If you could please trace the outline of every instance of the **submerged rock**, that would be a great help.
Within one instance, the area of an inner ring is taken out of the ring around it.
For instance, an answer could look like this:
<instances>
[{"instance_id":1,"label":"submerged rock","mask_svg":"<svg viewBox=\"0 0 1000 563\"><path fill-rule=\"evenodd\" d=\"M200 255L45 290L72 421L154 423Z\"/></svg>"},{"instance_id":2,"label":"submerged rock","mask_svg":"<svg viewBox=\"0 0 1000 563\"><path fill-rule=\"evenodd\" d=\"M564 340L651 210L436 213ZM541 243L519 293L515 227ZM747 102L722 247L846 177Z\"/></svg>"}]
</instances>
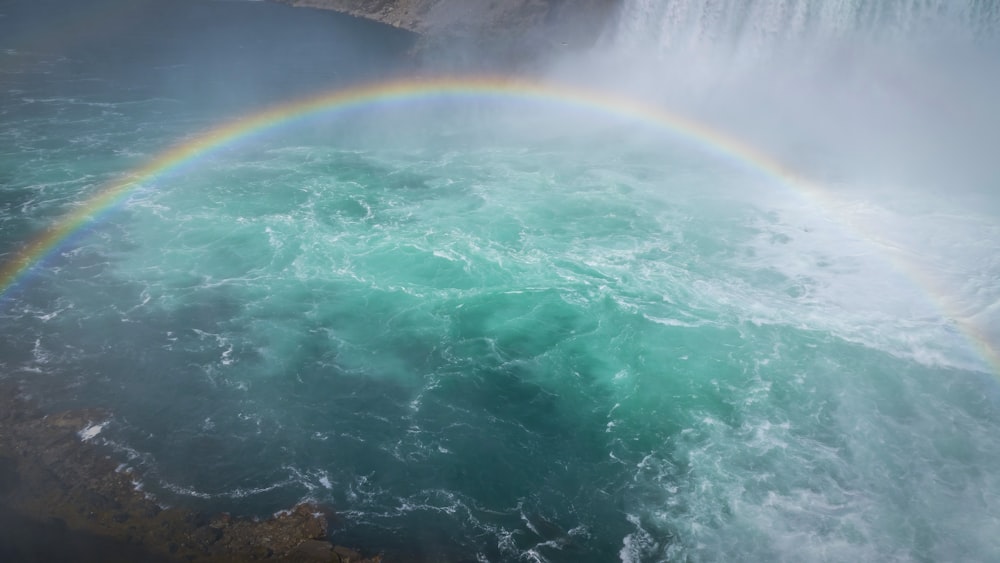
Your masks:
<instances>
[{"instance_id":1,"label":"submerged rock","mask_svg":"<svg viewBox=\"0 0 1000 563\"><path fill-rule=\"evenodd\" d=\"M0 560L13 562L23 560L129 561L169 561L216 562L273 560L307 562L331 561L378 562L382 557L364 558L361 553L326 542L328 510L315 504L301 504L265 520L236 517L224 513L209 515L180 508L163 508L136 487L136 477L130 470L122 469L105 448L90 440L99 433L110 414L98 409L83 409L45 415L9 387L0 388L0 523L5 531L0 536Z\"/></svg>"}]
</instances>

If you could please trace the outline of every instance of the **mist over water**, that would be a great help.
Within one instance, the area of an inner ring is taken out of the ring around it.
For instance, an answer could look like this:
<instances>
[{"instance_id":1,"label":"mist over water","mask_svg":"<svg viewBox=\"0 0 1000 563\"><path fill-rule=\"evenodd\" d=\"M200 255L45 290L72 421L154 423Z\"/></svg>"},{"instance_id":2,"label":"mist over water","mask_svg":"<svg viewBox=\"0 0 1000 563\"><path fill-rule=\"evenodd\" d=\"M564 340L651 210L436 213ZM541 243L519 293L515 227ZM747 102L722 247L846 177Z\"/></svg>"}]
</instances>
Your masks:
<instances>
[{"instance_id":1,"label":"mist over water","mask_svg":"<svg viewBox=\"0 0 1000 563\"><path fill-rule=\"evenodd\" d=\"M831 160L843 160L870 173L897 177L916 167L906 180L918 181L931 172L950 178L957 173L984 183L997 180L983 150L996 140L998 117L987 107L998 86L996 55L1000 48L997 4L984 2L924 2L903 0L896 2L815 2L791 0L752 2L707 1L675 2L625 2L617 29L607 39L624 82L672 102L702 109L704 118L780 152L799 146L836 154ZM634 64L621 63L623 51Z\"/></svg>"},{"instance_id":2,"label":"mist over water","mask_svg":"<svg viewBox=\"0 0 1000 563\"><path fill-rule=\"evenodd\" d=\"M265 515L305 499L331 504L344 520L332 538L408 561L989 561L1000 557L1000 386L991 357L1000 338L1000 147L998 7L989 2L628 1L595 47L557 49L530 65L530 77L636 100L699 121L771 158L798 178L784 181L748 158L651 122L552 101L506 97L442 97L320 115L242 139L140 186L111 212L75 235L0 300L0 377L17 382L48 408L106 406L115 416L97 437L142 472L144 487L166 504ZM413 61L408 34L342 16L257 2L7 2L0 13L0 263L113 180L222 123L309 95L378 79L457 68L452 59Z\"/></svg>"}]
</instances>

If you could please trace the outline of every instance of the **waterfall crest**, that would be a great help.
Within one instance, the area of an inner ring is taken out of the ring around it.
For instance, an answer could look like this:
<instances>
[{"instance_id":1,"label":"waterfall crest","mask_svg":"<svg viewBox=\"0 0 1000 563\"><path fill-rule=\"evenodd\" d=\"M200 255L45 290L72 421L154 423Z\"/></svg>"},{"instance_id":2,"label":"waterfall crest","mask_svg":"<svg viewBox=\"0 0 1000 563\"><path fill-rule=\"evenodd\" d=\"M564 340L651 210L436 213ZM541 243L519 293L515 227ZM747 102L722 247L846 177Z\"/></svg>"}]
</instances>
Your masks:
<instances>
[{"instance_id":1,"label":"waterfall crest","mask_svg":"<svg viewBox=\"0 0 1000 563\"><path fill-rule=\"evenodd\" d=\"M995 40L1000 29L1000 3L995 0L663 0L626 0L622 7L614 42L627 46L641 46L661 53L724 52L757 59L790 44L812 44L826 42L874 42L909 41L935 37L972 41Z\"/></svg>"}]
</instances>

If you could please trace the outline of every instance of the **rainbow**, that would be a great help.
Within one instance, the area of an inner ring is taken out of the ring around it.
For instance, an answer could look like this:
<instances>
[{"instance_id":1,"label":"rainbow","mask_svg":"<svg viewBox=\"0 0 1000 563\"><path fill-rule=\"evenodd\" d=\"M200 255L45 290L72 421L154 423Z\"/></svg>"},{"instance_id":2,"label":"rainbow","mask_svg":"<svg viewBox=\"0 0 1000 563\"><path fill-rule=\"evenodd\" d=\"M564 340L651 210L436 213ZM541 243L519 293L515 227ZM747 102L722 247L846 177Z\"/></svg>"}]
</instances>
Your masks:
<instances>
[{"instance_id":1,"label":"rainbow","mask_svg":"<svg viewBox=\"0 0 1000 563\"><path fill-rule=\"evenodd\" d=\"M164 151L143 166L112 182L31 241L0 267L0 301L73 236L112 210L135 190L196 160L248 137L321 114L335 115L355 109L411 101L490 99L522 100L551 103L564 107L599 113L653 125L696 143L706 150L756 170L812 201L821 209L829 212L837 207L831 195L777 160L753 147L704 124L639 100L575 86L515 78L486 76L401 79L341 89L287 103L220 125ZM896 267L918 283L931 297L948 319L953 321L996 373L1000 375L1000 352L994 348L982 331L971 323L961 321L945 291L916 269L890 257ZM850 228L864 239L875 239L853 224Z\"/></svg>"}]
</instances>

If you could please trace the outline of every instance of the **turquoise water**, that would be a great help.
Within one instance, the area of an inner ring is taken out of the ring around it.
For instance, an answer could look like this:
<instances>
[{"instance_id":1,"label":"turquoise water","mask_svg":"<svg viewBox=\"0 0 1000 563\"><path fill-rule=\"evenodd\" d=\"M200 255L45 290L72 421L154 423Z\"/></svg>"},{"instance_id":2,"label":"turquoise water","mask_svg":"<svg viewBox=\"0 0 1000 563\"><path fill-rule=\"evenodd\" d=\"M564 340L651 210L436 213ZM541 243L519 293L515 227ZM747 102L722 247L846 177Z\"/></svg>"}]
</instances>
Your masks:
<instances>
[{"instance_id":1,"label":"turquoise water","mask_svg":"<svg viewBox=\"0 0 1000 563\"><path fill-rule=\"evenodd\" d=\"M1 377L17 381L49 407L104 406L115 414L97 437L143 473L142 486L166 504L265 515L307 498L332 505L341 517L334 540L417 560L544 561L884 561L991 560L1000 552L997 496L1000 491L1000 385L959 324L942 312L941 297L912 276L864 224L920 224L939 241L924 257L951 254L947 267L983 273L977 289L987 297L995 292L996 219L980 210L932 208L933 202L883 207L844 187L835 210L757 170L667 131L535 101L455 101L371 108L276 130L228 147L136 190L116 210L74 237L2 302L0 330ZM216 98L210 109L121 73L41 51L2 95L2 257L106 184L178 141L261 106L259 99ZM7 50L8 70L31 55ZM968 233L977 235L976 251L958 250ZM189 62L179 80L209 71Z\"/></svg>"}]
</instances>

